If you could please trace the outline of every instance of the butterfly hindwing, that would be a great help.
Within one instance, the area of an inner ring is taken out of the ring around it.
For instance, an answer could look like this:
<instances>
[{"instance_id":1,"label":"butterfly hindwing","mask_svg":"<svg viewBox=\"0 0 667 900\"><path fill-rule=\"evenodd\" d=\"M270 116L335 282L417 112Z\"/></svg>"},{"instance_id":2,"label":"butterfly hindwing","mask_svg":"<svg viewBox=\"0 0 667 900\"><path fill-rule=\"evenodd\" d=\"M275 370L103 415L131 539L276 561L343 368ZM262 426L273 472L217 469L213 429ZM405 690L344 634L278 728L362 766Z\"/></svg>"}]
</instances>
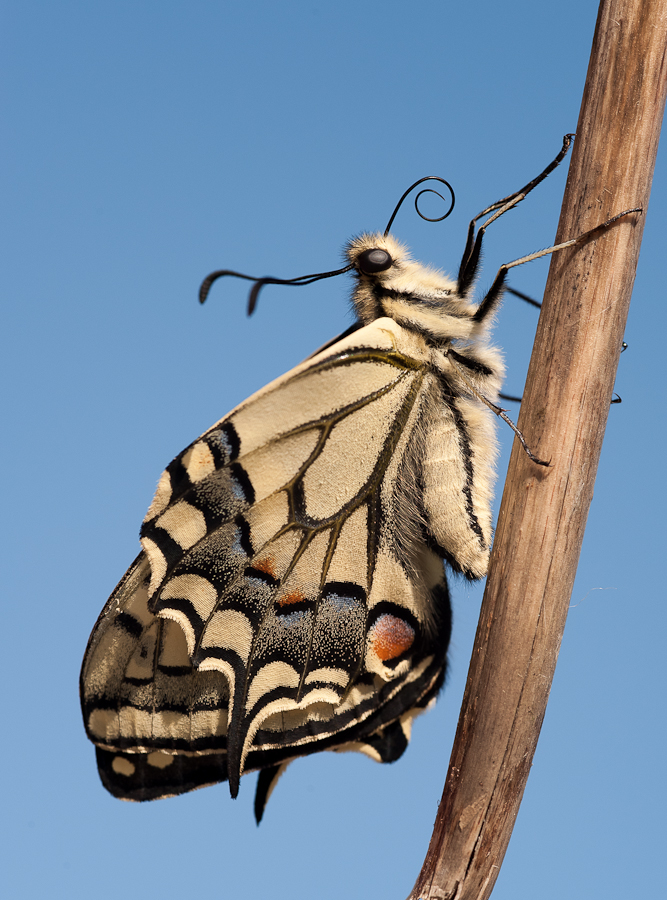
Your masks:
<instances>
[{"instance_id":1,"label":"butterfly hindwing","mask_svg":"<svg viewBox=\"0 0 667 900\"><path fill-rule=\"evenodd\" d=\"M263 389L206 432L167 467L141 531L143 551L101 615L84 663L82 686L88 734L98 745L98 761L104 782L115 794L136 800L164 796L227 778L235 795L242 771L278 767L291 758L320 749L359 749L382 761L391 761L405 749L411 718L433 698L443 681L450 624L449 601L441 560L427 545L424 510L420 508L420 449L428 438L427 412L440 388L424 360L418 341L390 320L382 319L339 342Z\"/></svg>"}]
</instances>

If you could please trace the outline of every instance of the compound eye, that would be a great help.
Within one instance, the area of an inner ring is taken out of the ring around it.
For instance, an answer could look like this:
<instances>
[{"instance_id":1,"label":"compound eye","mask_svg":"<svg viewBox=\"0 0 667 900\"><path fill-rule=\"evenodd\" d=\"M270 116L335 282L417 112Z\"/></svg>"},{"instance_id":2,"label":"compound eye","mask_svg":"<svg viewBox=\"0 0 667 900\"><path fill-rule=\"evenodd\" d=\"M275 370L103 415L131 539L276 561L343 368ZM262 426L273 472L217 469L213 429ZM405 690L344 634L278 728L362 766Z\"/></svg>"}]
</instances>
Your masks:
<instances>
[{"instance_id":1,"label":"compound eye","mask_svg":"<svg viewBox=\"0 0 667 900\"><path fill-rule=\"evenodd\" d=\"M384 271L391 267L393 260L389 253L382 249L376 248L367 250L360 254L357 260L357 265L362 273L369 275Z\"/></svg>"}]
</instances>

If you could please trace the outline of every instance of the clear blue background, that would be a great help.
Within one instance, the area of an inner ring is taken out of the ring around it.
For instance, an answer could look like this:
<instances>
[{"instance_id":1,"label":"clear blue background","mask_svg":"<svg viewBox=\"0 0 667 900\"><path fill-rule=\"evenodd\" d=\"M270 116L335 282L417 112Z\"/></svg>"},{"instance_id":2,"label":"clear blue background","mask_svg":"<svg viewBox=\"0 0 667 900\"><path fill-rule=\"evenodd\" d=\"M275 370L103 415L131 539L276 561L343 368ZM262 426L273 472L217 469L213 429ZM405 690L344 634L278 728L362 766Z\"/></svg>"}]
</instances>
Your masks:
<instances>
[{"instance_id":1,"label":"clear blue background","mask_svg":"<svg viewBox=\"0 0 667 900\"><path fill-rule=\"evenodd\" d=\"M10 898L226 897L254 900L405 897L421 866L444 780L481 596L481 588L455 584L455 628L450 681L436 709L416 723L411 748L396 765L382 767L360 756L324 754L293 764L275 790L260 830L251 816L255 776L248 776L235 803L224 785L150 805L121 804L103 791L80 719L76 680L86 640L102 604L138 550L138 528L164 464L246 395L293 365L350 324L344 277L303 289L267 288L254 318L246 319L244 282L219 284L203 309L195 301L199 280L217 266L287 277L337 267L344 240L363 229L382 229L402 190L423 174L440 173L457 188L457 209L443 225L426 225L407 206L393 228L421 259L455 272L469 217L538 173L576 124L597 9L595 0L566 0L554 6L527 2L290 2L179 0L23 2L4 3L1 52L5 134L3 141L3 489L2 818L0 890ZM664 887L665 767L664 409L666 159L660 154L617 386L624 404L612 408L571 610L540 745L494 898L620 898L658 895ZM498 265L553 242L567 165L489 232L482 287L489 285ZM496 332L509 360L507 390L520 393L536 321L535 311L508 296ZM514 286L539 297L548 267L543 260L513 274ZM503 477L512 435L503 429Z\"/></svg>"}]
</instances>

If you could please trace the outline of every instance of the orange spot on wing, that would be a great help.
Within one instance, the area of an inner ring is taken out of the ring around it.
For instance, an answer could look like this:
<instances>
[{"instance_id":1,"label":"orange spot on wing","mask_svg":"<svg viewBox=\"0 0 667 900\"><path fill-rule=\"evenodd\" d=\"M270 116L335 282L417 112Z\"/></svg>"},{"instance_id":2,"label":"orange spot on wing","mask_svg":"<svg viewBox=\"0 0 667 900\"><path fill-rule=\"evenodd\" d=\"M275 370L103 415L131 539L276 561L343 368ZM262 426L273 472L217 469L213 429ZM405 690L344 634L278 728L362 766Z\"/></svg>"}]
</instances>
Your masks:
<instances>
[{"instance_id":1,"label":"orange spot on wing","mask_svg":"<svg viewBox=\"0 0 667 900\"><path fill-rule=\"evenodd\" d=\"M297 589L293 589L280 596L277 602L279 606L286 606L297 603L302 602L306 599L303 593Z\"/></svg>"},{"instance_id":2,"label":"orange spot on wing","mask_svg":"<svg viewBox=\"0 0 667 900\"><path fill-rule=\"evenodd\" d=\"M415 631L406 621L389 614L385 614L380 616L370 630L369 635L372 647L379 658L383 661L394 659L409 649L415 640Z\"/></svg>"},{"instance_id":3,"label":"orange spot on wing","mask_svg":"<svg viewBox=\"0 0 667 900\"><path fill-rule=\"evenodd\" d=\"M275 570L275 561L272 556L268 556L263 559L253 563L253 568L263 572L273 577L277 577Z\"/></svg>"}]
</instances>

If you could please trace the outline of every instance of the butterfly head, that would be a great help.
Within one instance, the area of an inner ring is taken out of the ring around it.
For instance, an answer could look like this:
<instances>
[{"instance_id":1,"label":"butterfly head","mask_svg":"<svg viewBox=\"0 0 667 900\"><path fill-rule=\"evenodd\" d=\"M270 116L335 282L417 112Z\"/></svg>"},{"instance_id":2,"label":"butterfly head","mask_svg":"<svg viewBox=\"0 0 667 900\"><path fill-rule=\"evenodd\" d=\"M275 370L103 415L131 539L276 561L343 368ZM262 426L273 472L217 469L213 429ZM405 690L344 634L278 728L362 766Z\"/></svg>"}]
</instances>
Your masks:
<instances>
[{"instance_id":1,"label":"butterfly head","mask_svg":"<svg viewBox=\"0 0 667 900\"><path fill-rule=\"evenodd\" d=\"M406 247L390 235L365 233L351 240L346 247L346 258L353 267L357 282L354 288L352 301L360 321L367 324L383 316L388 316L407 328L424 334L432 339L467 338L471 335L473 307L457 293L457 282L440 271L414 261Z\"/></svg>"}]
</instances>

